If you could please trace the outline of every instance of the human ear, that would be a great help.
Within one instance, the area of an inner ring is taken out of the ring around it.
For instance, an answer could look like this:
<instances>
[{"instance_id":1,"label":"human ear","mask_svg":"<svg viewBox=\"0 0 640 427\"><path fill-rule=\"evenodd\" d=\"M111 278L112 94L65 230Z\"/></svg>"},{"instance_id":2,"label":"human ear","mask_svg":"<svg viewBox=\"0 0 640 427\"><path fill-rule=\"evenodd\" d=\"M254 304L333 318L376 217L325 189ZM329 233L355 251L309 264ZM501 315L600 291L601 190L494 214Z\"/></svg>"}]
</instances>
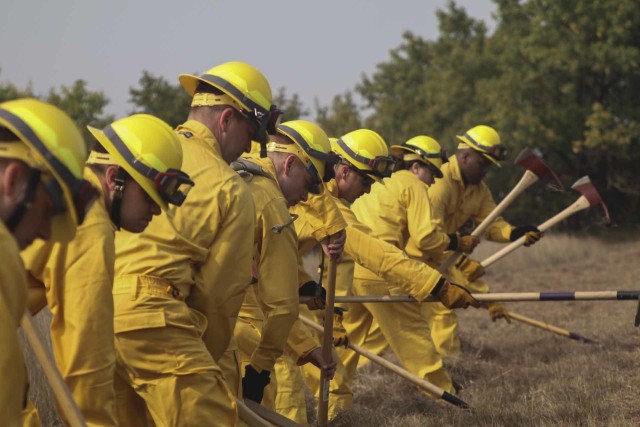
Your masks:
<instances>
[{"instance_id":1,"label":"human ear","mask_svg":"<svg viewBox=\"0 0 640 427\"><path fill-rule=\"evenodd\" d=\"M219 127L222 133L227 133L229 130L230 121L235 117L235 112L233 108L229 107L223 110L218 117L218 121Z\"/></svg>"}]
</instances>

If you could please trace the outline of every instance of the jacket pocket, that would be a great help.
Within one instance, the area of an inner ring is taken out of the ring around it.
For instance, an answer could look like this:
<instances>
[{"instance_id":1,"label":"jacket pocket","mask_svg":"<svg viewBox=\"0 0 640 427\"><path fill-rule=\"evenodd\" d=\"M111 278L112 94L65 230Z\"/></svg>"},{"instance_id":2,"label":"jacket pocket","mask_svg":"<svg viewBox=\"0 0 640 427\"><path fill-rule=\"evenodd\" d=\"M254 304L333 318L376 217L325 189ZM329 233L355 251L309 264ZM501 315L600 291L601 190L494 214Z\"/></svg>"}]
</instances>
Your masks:
<instances>
[{"instance_id":1,"label":"jacket pocket","mask_svg":"<svg viewBox=\"0 0 640 427\"><path fill-rule=\"evenodd\" d=\"M152 328L166 327L166 322L164 310L160 309L142 309L131 313L121 314L114 317L114 332L119 333Z\"/></svg>"}]
</instances>

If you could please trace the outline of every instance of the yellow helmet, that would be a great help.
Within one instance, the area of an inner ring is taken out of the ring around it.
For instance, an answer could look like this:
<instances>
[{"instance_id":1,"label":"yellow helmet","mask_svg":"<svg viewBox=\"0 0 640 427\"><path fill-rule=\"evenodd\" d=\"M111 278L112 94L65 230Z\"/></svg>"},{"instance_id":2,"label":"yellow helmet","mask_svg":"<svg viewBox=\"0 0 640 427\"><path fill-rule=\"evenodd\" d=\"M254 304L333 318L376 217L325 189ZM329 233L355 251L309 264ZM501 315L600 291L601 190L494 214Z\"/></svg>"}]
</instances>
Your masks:
<instances>
[{"instance_id":1,"label":"yellow helmet","mask_svg":"<svg viewBox=\"0 0 640 427\"><path fill-rule=\"evenodd\" d=\"M333 151L359 171L371 176L374 180L379 181L384 177L389 176L394 163L392 158L390 157L387 145L383 138L377 133L368 129L359 129L350 132L335 140L332 146Z\"/></svg>"},{"instance_id":2,"label":"yellow helmet","mask_svg":"<svg viewBox=\"0 0 640 427\"><path fill-rule=\"evenodd\" d=\"M104 147L108 154L92 151L87 163L100 164L115 164L121 166L145 191L164 211L169 213L168 204L180 206L183 202L189 190L194 184L186 173L181 171L183 155L180 140L170 126L160 119L154 116L146 114L134 114L134 115L118 120L107 126L102 130L90 126L86 126L100 144Z\"/></svg>"},{"instance_id":3,"label":"yellow helmet","mask_svg":"<svg viewBox=\"0 0 640 427\"><path fill-rule=\"evenodd\" d=\"M286 152L296 155L306 166L313 179L314 183L309 191L315 194L319 194L321 190L321 183L329 181L333 176L333 170L331 166L337 162L338 158L331 151L329 139L325 132L315 123L304 120L294 120L277 125L276 132L289 138L294 144L287 145L279 144L276 142L269 142L266 147L268 152Z\"/></svg>"},{"instance_id":4,"label":"yellow helmet","mask_svg":"<svg viewBox=\"0 0 640 427\"><path fill-rule=\"evenodd\" d=\"M447 161L446 152L434 138L428 136L420 135L410 139L401 145L395 145L391 146L392 153L406 162L417 160L429 166L437 178L442 178L441 165Z\"/></svg>"},{"instance_id":5,"label":"yellow helmet","mask_svg":"<svg viewBox=\"0 0 640 427\"><path fill-rule=\"evenodd\" d=\"M87 150L82 136L77 126L67 114L51 104L33 98L24 98L0 103L0 126L5 127L29 148L28 153L16 142L0 144L3 148L0 152L0 157L16 158L22 160L34 169L45 173L41 179L54 203L54 215L51 228L51 240L67 242L73 238L77 225L81 223L90 205L95 199L98 193L86 180L82 179Z\"/></svg>"},{"instance_id":6,"label":"yellow helmet","mask_svg":"<svg viewBox=\"0 0 640 427\"><path fill-rule=\"evenodd\" d=\"M458 146L458 148L471 148L480 152L499 167L501 166L498 162L506 159L507 151L505 146L501 144L501 140L497 131L491 127L484 125L479 125L470 129L463 135L457 135L457 139L462 142Z\"/></svg>"},{"instance_id":7,"label":"yellow helmet","mask_svg":"<svg viewBox=\"0 0 640 427\"><path fill-rule=\"evenodd\" d=\"M272 92L268 81L260 71L245 62L228 62L212 68L199 76L187 74L181 74L178 79L185 90L194 97L191 106L231 105L248 118L252 126L252 138L262 143L266 141L267 133L274 133L281 112L272 103ZM200 83L204 83L221 91L226 95L215 95L207 93L197 93L197 88Z\"/></svg>"}]
</instances>

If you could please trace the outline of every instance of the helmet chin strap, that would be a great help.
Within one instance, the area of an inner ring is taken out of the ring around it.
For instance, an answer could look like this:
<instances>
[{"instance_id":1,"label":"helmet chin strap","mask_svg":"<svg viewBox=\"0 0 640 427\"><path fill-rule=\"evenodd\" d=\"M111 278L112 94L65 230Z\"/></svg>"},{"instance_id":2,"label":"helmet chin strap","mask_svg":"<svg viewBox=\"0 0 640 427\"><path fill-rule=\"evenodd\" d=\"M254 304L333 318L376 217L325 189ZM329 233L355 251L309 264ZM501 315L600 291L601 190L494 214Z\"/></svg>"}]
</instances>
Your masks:
<instances>
[{"instance_id":1,"label":"helmet chin strap","mask_svg":"<svg viewBox=\"0 0 640 427\"><path fill-rule=\"evenodd\" d=\"M119 231L121 227L121 218L122 202L124 187L125 180L128 175L123 168L119 167L116 177L114 179L115 185L113 199L112 197L110 212L109 211L110 219Z\"/></svg>"},{"instance_id":2,"label":"helmet chin strap","mask_svg":"<svg viewBox=\"0 0 640 427\"><path fill-rule=\"evenodd\" d=\"M34 201L37 187L40 181L41 171L31 167L25 194L21 201L17 205L14 211L11 215L5 222L5 224L10 231L13 232L20 222L33 202Z\"/></svg>"}]
</instances>

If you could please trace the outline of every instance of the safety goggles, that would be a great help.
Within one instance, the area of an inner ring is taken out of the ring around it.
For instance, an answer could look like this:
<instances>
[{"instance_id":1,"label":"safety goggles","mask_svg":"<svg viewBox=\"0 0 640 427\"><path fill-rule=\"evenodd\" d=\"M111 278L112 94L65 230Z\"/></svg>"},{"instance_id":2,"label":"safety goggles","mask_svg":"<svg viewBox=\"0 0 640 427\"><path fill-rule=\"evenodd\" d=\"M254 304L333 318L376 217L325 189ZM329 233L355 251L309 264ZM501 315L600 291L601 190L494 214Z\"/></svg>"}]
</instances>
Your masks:
<instances>
[{"instance_id":1,"label":"safety goggles","mask_svg":"<svg viewBox=\"0 0 640 427\"><path fill-rule=\"evenodd\" d=\"M39 177L54 203L54 210L55 214L61 214L67 211L67 205L65 202L64 192L58 180L61 179L72 194L74 207L78 220L78 224L82 223L93 201L96 200L99 194L95 188L86 180L76 178L68 168L55 156L51 152L27 123L17 116L8 111L0 109L0 117L6 120L22 134L36 152L46 161L47 169L54 171L56 176L49 172L45 172L41 168L33 169L39 171Z\"/></svg>"},{"instance_id":2,"label":"safety goggles","mask_svg":"<svg viewBox=\"0 0 640 427\"><path fill-rule=\"evenodd\" d=\"M440 159L444 164L448 161L446 149L441 148L439 152L431 153L428 152L415 145L405 143L403 146L413 151L423 157L427 159Z\"/></svg>"},{"instance_id":3,"label":"safety goggles","mask_svg":"<svg viewBox=\"0 0 640 427\"><path fill-rule=\"evenodd\" d=\"M468 142L469 142L474 146L480 151L498 161L502 161L506 159L507 151L506 147L501 144L497 144L490 146L483 145L474 140L468 133L465 133L464 136Z\"/></svg>"},{"instance_id":4,"label":"safety goggles","mask_svg":"<svg viewBox=\"0 0 640 427\"><path fill-rule=\"evenodd\" d=\"M345 152L349 157L357 161L366 165L371 168L371 171L367 171L364 173L370 173L380 178L389 177L391 174L395 161L392 157L384 156L377 156L371 159L360 155L356 153L341 139L337 139L337 143Z\"/></svg>"},{"instance_id":5,"label":"safety goggles","mask_svg":"<svg viewBox=\"0 0 640 427\"><path fill-rule=\"evenodd\" d=\"M325 163L324 174L322 177L322 182L329 182L334 176L332 165L339 163L339 158L335 153L331 152L326 153L313 148L306 141L299 133L292 128L284 125L278 125L277 129L294 140L294 141L306 154L304 157L308 158L310 163L312 164L310 157L313 157Z\"/></svg>"},{"instance_id":6,"label":"safety goggles","mask_svg":"<svg viewBox=\"0 0 640 427\"><path fill-rule=\"evenodd\" d=\"M169 169L163 172L142 163L136 158L112 127L108 125L103 132L126 161L134 170L155 183L158 192L161 198L168 203L181 206L194 183L186 173L176 169Z\"/></svg>"},{"instance_id":7,"label":"safety goggles","mask_svg":"<svg viewBox=\"0 0 640 427\"><path fill-rule=\"evenodd\" d=\"M368 187L370 187L376 182L374 178L372 178L370 174L369 176L370 171L364 171L359 169L353 165L346 161L342 162L355 172L362 178L363 186Z\"/></svg>"}]
</instances>

